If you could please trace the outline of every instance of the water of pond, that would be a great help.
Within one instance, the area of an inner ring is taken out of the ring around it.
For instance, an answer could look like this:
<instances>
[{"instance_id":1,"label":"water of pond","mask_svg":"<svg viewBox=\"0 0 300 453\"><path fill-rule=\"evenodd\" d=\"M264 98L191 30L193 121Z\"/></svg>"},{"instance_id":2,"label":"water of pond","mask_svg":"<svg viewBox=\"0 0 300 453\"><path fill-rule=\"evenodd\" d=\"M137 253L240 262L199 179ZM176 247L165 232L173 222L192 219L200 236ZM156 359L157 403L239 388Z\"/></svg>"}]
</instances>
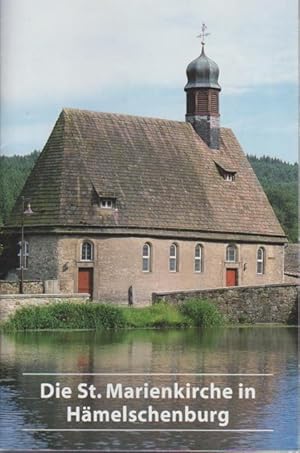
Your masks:
<instances>
[{"instance_id":1,"label":"water of pond","mask_svg":"<svg viewBox=\"0 0 300 453\"><path fill-rule=\"evenodd\" d=\"M81 449L118 451L162 450L166 451L221 450L295 450L299 447L297 432L298 365L297 360L297 327L264 327L252 327L197 330L183 330L96 332L72 331L1 334L0 401L0 449ZM115 383L121 382L126 386L141 386L146 382L151 386L160 387L171 386L177 382L182 386L187 384L205 386L213 381L217 386L233 388L235 397L227 400L151 400L135 399L131 400L65 399L40 400L40 386L42 382L54 383L58 382L75 390L80 382L91 384L102 391L108 382ZM187 405L194 410L207 410L228 411L229 419L226 427L216 423L161 422L155 423L85 423L67 422L66 416L67 406L85 405L93 409L118 409L125 404L132 409L141 410L151 404L158 411L181 409ZM240 400L236 396L239 383L256 388L256 399ZM75 376L29 376L22 373L88 373ZM103 428L116 431L82 431L82 429ZM241 374L269 374L273 376L235 376ZM121 373L121 376L95 375L95 373ZM51 431L23 431L37 428L55 430ZM81 429L76 431L56 431L58 429ZM183 431L201 428L209 431ZM205 376L198 373L211 373L215 376ZM151 428L158 431L138 431ZM119 431L128 428L136 431ZM136 376L132 373L145 374Z\"/></svg>"}]
</instances>

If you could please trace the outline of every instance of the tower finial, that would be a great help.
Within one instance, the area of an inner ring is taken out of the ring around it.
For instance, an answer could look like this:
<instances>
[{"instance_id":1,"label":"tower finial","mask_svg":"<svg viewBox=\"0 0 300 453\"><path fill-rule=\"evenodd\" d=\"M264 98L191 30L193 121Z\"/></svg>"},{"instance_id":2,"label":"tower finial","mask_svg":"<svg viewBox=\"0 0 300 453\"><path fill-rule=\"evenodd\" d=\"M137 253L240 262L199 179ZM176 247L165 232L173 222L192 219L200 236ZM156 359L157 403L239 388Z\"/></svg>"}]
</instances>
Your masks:
<instances>
[{"instance_id":1,"label":"tower finial","mask_svg":"<svg viewBox=\"0 0 300 453\"><path fill-rule=\"evenodd\" d=\"M214 61L207 57L204 51L205 39L209 34L205 23L202 23L201 32L197 37L201 38L202 52L196 59L189 63L186 70L187 78L187 83L185 87L187 98L186 117L186 121L190 123L196 132L207 145L212 149L216 150L220 148L220 124L219 101L219 94L221 88L218 82L219 70L218 66Z\"/></svg>"},{"instance_id":2,"label":"tower finial","mask_svg":"<svg viewBox=\"0 0 300 453\"><path fill-rule=\"evenodd\" d=\"M201 38L201 40L202 50L203 50L205 43L205 37L211 34L206 32L207 28L206 24L203 21L201 29L201 33L196 37Z\"/></svg>"}]
</instances>

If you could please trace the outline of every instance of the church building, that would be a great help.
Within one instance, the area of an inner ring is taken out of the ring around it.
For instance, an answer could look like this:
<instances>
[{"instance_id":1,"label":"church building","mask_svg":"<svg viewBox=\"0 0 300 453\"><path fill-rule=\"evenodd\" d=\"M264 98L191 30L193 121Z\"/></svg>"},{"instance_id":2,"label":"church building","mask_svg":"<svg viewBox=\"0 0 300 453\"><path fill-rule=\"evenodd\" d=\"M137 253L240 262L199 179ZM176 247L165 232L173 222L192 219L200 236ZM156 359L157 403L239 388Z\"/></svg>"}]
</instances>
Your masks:
<instances>
[{"instance_id":1,"label":"church building","mask_svg":"<svg viewBox=\"0 0 300 453\"><path fill-rule=\"evenodd\" d=\"M118 302L127 302L131 290L137 305L151 301L151 294L154 292L282 283L284 276L284 246L287 240L270 204L232 130L221 127L219 101L221 89L218 81L219 69L216 63L207 57L202 42L202 52L187 68L185 121L179 121L63 108L50 136L17 201L6 227L8 231L19 233L22 219L22 197L31 203L33 214L24 218L25 243L23 263L25 279L57 280L58 290L63 293L89 292L94 300Z\"/></svg>"}]
</instances>

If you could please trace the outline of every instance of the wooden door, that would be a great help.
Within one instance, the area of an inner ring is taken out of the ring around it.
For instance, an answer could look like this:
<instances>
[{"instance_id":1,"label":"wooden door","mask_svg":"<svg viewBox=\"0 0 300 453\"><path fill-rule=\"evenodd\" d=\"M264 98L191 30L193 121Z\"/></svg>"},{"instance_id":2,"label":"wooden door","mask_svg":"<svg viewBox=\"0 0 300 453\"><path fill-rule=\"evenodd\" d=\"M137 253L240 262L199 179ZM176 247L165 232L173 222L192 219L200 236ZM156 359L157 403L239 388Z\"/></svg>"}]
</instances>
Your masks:
<instances>
[{"instance_id":1,"label":"wooden door","mask_svg":"<svg viewBox=\"0 0 300 453\"><path fill-rule=\"evenodd\" d=\"M92 299L93 293L93 268L79 268L78 273L78 293L89 293Z\"/></svg>"},{"instance_id":2,"label":"wooden door","mask_svg":"<svg viewBox=\"0 0 300 453\"><path fill-rule=\"evenodd\" d=\"M236 269L226 269L226 286L238 286L238 270Z\"/></svg>"}]
</instances>

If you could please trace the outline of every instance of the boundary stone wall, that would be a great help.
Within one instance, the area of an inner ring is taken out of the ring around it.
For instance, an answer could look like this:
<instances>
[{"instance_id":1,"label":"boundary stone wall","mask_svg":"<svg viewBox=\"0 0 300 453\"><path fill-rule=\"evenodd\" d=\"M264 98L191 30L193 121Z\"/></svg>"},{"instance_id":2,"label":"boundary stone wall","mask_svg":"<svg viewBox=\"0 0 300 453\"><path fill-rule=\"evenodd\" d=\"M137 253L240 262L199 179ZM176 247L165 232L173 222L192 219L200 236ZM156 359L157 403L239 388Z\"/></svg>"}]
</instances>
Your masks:
<instances>
[{"instance_id":1,"label":"boundary stone wall","mask_svg":"<svg viewBox=\"0 0 300 453\"><path fill-rule=\"evenodd\" d=\"M0 295L0 321L5 321L19 309L28 306L36 305L40 306L69 301L68 302L72 303L85 303L89 301L89 294L81 293L79 294L75 293L73 294L14 294Z\"/></svg>"},{"instance_id":2,"label":"boundary stone wall","mask_svg":"<svg viewBox=\"0 0 300 453\"><path fill-rule=\"evenodd\" d=\"M161 292L152 294L152 303L156 303L162 300L169 303L176 304L184 303L188 299L205 299L215 304L226 317L229 322L254 323L281 323L298 324L298 296L297 285L293 284L274 284L272 285L236 287L187 291Z\"/></svg>"},{"instance_id":3,"label":"boundary stone wall","mask_svg":"<svg viewBox=\"0 0 300 453\"><path fill-rule=\"evenodd\" d=\"M26 294L39 294L44 293L44 282L39 280L24 280L23 286L25 295ZM16 281L0 280L0 295L7 294L18 294L19 292L20 282Z\"/></svg>"}]
</instances>

